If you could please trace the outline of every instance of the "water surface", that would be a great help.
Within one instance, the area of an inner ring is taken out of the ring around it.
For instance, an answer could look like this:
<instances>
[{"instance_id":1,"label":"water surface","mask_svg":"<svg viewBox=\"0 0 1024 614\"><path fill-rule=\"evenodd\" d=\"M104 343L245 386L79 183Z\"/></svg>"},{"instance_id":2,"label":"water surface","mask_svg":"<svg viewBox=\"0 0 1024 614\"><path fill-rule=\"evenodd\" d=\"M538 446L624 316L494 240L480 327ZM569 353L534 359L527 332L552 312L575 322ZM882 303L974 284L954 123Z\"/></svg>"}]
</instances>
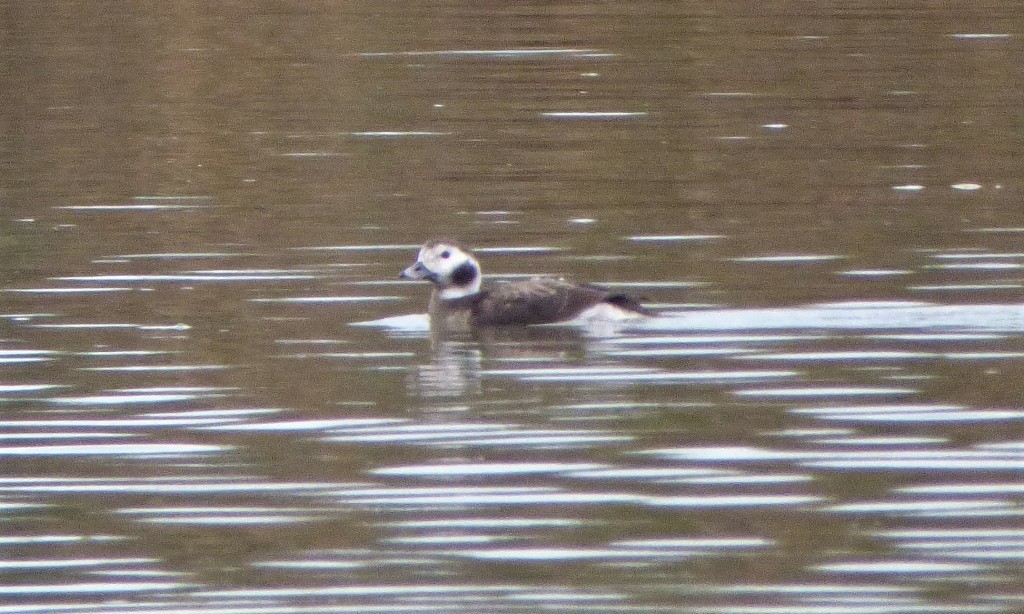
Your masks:
<instances>
[{"instance_id":1,"label":"water surface","mask_svg":"<svg viewBox=\"0 0 1024 614\"><path fill-rule=\"evenodd\" d=\"M1024 335L1024 220L1019 183L1020 7L1007 1L965 6L664 4L424 5L337 4L104 6L88 2L12 6L0 34L5 82L0 143L0 458L0 590L7 612L657 612L732 613L1017 612L1023 607ZM476 248L492 279L562 274L642 295L660 317L612 328L543 327L459 336L432 335L424 316L428 287L396 279L424 239L451 235Z\"/></svg>"}]
</instances>

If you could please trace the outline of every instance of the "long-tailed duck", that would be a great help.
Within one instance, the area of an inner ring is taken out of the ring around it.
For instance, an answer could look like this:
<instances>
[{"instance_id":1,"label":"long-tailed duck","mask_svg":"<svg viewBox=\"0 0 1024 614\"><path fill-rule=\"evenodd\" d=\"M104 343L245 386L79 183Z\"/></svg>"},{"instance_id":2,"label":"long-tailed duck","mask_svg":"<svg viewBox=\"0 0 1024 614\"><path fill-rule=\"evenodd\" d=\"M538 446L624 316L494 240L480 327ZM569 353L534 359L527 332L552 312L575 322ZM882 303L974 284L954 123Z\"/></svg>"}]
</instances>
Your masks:
<instances>
[{"instance_id":1,"label":"long-tailed duck","mask_svg":"<svg viewBox=\"0 0 1024 614\"><path fill-rule=\"evenodd\" d=\"M652 316L652 312L642 306L636 298L591 285L579 285L555 278L536 278L520 281L483 285L480 265L470 250L453 241L433 240L423 245L414 264L401 272L401 278L417 280L426 279L435 285L429 304L429 311L432 325L454 330L467 330L480 326L525 325L574 321L619 320Z\"/></svg>"}]
</instances>

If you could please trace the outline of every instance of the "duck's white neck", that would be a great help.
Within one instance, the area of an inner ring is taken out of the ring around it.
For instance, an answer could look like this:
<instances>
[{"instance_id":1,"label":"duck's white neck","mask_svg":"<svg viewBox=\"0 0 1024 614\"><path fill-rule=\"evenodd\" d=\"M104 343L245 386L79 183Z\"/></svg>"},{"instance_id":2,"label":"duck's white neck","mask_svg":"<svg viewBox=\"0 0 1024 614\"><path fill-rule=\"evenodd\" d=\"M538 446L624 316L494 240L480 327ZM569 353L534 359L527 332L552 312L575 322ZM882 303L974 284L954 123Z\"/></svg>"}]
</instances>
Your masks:
<instances>
[{"instance_id":1,"label":"duck's white neck","mask_svg":"<svg viewBox=\"0 0 1024 614\"><path fill-rule=\"evenodd\" d=\"M478 274L470 283L458 286L449 286L438 290L438 295L441 300L453 300L467 297L479 293L481 286L481 279Z\"/></svg>"}]
</instances>

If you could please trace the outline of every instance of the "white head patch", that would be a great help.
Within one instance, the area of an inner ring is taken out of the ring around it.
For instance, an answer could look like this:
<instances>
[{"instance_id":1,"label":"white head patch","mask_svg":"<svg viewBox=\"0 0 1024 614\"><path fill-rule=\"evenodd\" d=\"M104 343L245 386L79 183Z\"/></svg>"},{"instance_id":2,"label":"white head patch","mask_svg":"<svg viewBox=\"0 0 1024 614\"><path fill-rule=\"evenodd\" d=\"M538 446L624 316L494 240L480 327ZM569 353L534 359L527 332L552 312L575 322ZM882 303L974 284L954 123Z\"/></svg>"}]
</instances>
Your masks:
<instances>
[{"instance_id":1,"label":"white head patch","mask_svg":"<svg viewBox=\"0 0 1024 614\"><path fill-rule=\"evenodd\" d=\"M481 277L479 265L471 253L455 244L443 242L430 242L423 246L419 251L416 263L403 272L404 277L415 279L427 279L438 287L442 299L454 299L474 294L480 291Z\"/></svg>"}]
</instances>

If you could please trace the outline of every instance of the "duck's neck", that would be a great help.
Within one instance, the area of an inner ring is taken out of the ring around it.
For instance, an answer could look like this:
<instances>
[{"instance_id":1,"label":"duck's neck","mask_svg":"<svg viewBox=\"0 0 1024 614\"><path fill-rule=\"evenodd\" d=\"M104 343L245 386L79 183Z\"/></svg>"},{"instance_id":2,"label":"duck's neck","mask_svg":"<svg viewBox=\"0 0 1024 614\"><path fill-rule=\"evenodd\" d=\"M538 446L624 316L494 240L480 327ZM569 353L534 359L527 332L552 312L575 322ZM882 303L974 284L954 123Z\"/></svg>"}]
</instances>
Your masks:
<instances>
[{"instance_id":1,"label":"duck's neck","mask_svg":"<svg viewBox=\"0 0 1024 614\"><path fill-rule=\"evenodd\" d=\"M480 292L481 283L478 276L469 284L457 286L450 286L437 290L437 296L440 300L451 301L462 299L472 296Z\"/></svg>"}]
</instances>

